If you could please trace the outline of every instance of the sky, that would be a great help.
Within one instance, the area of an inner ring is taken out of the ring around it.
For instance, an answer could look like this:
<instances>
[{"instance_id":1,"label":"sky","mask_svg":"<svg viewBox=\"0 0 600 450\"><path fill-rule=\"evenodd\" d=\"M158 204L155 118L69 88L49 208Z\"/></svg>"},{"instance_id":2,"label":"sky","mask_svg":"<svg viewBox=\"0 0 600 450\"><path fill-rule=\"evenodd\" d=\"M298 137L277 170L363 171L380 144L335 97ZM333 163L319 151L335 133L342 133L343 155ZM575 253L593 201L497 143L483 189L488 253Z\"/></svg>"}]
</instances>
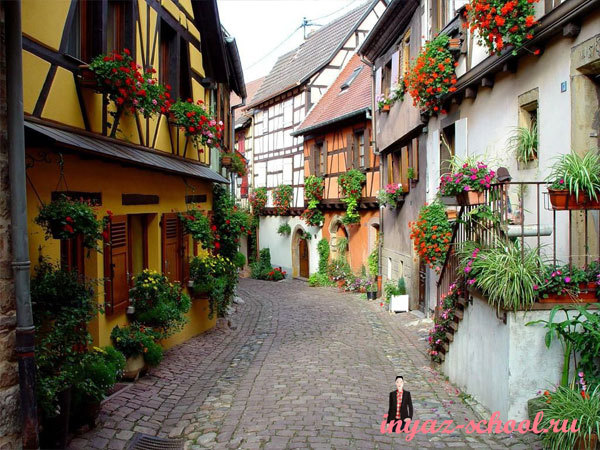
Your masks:
<instances>
[{"instance_id":1,"label":"sky","mask_svg":"<svg viewBox=\"0 0 600 450\"><path fill-rule=\"evenodd\" d=\"M249 82L267 74L275 63L277 57L295 48L303 42L303 30L301 26L304 16L308 20L319 25L324 25L336 18L366 2L366 0L217 0L221 23L225 28L236 40L244 72L245 81ZM307 33L316 30L316 26L307 27Z\"/></svg>"}]
</instances>

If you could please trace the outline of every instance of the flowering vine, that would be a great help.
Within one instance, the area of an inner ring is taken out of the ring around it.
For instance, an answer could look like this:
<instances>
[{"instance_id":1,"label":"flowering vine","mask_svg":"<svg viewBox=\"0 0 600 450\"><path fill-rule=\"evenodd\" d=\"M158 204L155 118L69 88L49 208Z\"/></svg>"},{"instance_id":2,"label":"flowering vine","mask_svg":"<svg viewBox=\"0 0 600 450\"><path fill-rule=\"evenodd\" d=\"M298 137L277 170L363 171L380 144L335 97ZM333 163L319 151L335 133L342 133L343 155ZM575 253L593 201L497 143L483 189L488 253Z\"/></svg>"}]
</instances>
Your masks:
<instances>
[{"instance_id":1,"label":"flowering vine","mask_svg":"<svg viewBox=\"0 0 600 450\"><path fill-rule=\"evenodd\" d=\"M464 12L466 20L463 24L463 28L469 28L472 34L477 31L479 38L477 42L481 45L485 44L492 55L500 53L508 44L514 46L513 54L516 54L516 48L520 47L528 40L533 39L533 27L538 23L534 17L535 11L534 4L540 0L470 0Z\"/></svg>"},{"instance_id":2,"label":"flowering vine","mask_svg":"<svg viewBox=\"0 0 600 450\"><path fill-rule=\"evenodd\" d=\"M267 191L266 187L261 187L253 190L253 191L249 196L249 201L252 208L253 215L257 216L261 214L266 206L268 199Z\"/></svg>"},{"instance_id":3,"label":"flowering vine","mask_svg":"<svg viewBox=\"0 0 600 450\"><path fill-rule=\"evenodd\" d=\"M362 187L366 180L366 177L363 173L356 169L352 169L340 175L338 179L342 201L347 205L346 215L343 217L342 222L346 224L354 224L360 222L360 216L357 212L359 199L361 198Z\"/></svg>"},{"instance_id":4,"label":"flowering vine","mask_svg":"<svg viewBox=\"0 0 600 450\"><path fill-rule=\"evenodd\" d=\"M311 175L305 179L304 187L305 191L305 198L308 202L308 206L302 214L302 218L308 225L315 226L320 226L324 220L324 216L322 212L317 209L320 201L323 199L324 187L325 183L323 178Z\"/></svg>"},{"instance_id":5,"label":"flowering vine","mask_svg":"<svg viewBox=\"0 0 600 450\"><path fill-rule=\"evenodd\" d=\"M275 208L276 214L280 215L284 215L289 212L293 196L293 188L289 185L279 185L272 191L273 203Z\"/></svg>"},{"instance_id":6,"label":"flowering vine","mask_svg":"<svg viewBox=\"0 0 600 450\"><path fill-rule=\"evenodd\" d=\"M436 362L441 362L440 352L447 339L446 333L451 330L450 324L454 321L455 311L460 292L458 289L456 281L450 285L449 292L441 297L441 311L438 317L435 317L434 326L429 332L428 341L430 349L429 352L431 359Z\"/></svg>"},{"instance_id":7,"label":"flowering vine","mask_svg":"<svg viewBox=\"0 0 600 450\"><path fill-rule=\"evenodd\" d=\"M447 94L456 90L454 86L457 81L454 68L458 65L449 49L449 36L441 34L433 40L426 43L405 76L404 81L407 90L413 98L414 105L419 107L421 111L430 114L439 112L446 113L442 108L442 97Z\"/></svg>"}]
</instances>

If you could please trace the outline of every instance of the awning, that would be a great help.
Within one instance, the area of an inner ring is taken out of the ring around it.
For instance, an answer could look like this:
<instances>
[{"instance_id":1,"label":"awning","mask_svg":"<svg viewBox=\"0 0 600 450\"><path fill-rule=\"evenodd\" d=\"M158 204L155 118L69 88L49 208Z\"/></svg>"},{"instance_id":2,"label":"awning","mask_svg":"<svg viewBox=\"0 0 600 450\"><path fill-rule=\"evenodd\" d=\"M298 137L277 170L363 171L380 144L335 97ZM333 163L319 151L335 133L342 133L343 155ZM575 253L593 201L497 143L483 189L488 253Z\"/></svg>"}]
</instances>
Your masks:
<instances>
[{"instance_id":1,"label":"awning","mask_svg":"<svg viewBox=\"0 0 600 450\"><path fill-rule=\"evenodd\" d=\"M140 148L119 143L115 140L84 135L25 120L25 127L51 139L56 145L93 154L103 158L127 162L139 166L166 172L222 183L230 183L227 179L205 166L186 159L161 154L153 150Z\"/></svg>"}]
</instances>

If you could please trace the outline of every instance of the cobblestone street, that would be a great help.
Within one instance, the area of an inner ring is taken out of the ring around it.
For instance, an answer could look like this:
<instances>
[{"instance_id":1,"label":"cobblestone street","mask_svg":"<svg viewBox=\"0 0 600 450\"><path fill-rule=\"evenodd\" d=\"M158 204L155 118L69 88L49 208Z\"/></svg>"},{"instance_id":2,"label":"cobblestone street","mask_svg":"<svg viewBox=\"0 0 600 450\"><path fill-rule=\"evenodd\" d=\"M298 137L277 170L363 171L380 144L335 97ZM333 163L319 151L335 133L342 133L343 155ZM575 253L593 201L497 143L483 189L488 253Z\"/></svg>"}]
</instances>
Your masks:
<instances>
[{"instance_id":1,"label":"cobblestone street","mask_svg":"<svg viewBox=\"0 0 600 450\"><path fill-rule=\"evenodd\" d=\"M237 292L243 300L232 317L234 330L213 330L168 351L162 364L129 388L116 394L105 403L96 429L72 441L71 448L125 448L136 432L164 437L184 438L187 448L324 448L537 448L532 442L535 436L508 435L429 435L417 434L412 442L406 442L404 435L382 435L379 430L396 374L404 375L406 389L411 391L416 419L454 420L457 425L486 413L464 402L464 396L431 368L426 351L426 337L430 322L411 314L390 315L376 302L361 300L358 295L339 293L331 288L311 288L304 282L293 280L276 283L242 279Z\"/></svg>"}]
</instances>

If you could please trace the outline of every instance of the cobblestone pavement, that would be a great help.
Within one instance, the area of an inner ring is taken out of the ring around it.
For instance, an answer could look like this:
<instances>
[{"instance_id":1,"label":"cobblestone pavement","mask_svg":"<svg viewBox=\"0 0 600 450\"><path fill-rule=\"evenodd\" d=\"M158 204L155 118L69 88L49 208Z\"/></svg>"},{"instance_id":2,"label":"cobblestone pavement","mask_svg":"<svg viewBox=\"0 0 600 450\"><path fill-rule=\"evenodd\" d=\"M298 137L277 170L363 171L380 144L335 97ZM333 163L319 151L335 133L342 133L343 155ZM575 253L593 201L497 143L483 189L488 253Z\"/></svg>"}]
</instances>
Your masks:
<instances>
[{"instance_id":1,"label":"cobblestone pavement","mask_svg":"<svg viewBox=\"0 0 600 450\"><path fill-rule=\"evenodd\" d=\"M235 330L212 330L169 351L161 365L128 389L118 393L104 403L98 427L72 441L71 448L125 448L135 432L186 440L186 448L257 448L272 449L295 448L508 448L519 449L538 448L533 435L467 435L462 432L442 435L418 434L408 443L403 435L381 435L380 426L396 374L404 375L406 389L411 391L416 419L454 420L457 425L489 414L474 402L464 403L464 396L431 367L426 352L426 335L431 322L411 314L389 315L378 303L361 300L358 295L337 292L331 288L311 288L304 282L293 280L275 283L243 279L237 291L243 300L232 318Z\"/></svg>"}]
</instances>

